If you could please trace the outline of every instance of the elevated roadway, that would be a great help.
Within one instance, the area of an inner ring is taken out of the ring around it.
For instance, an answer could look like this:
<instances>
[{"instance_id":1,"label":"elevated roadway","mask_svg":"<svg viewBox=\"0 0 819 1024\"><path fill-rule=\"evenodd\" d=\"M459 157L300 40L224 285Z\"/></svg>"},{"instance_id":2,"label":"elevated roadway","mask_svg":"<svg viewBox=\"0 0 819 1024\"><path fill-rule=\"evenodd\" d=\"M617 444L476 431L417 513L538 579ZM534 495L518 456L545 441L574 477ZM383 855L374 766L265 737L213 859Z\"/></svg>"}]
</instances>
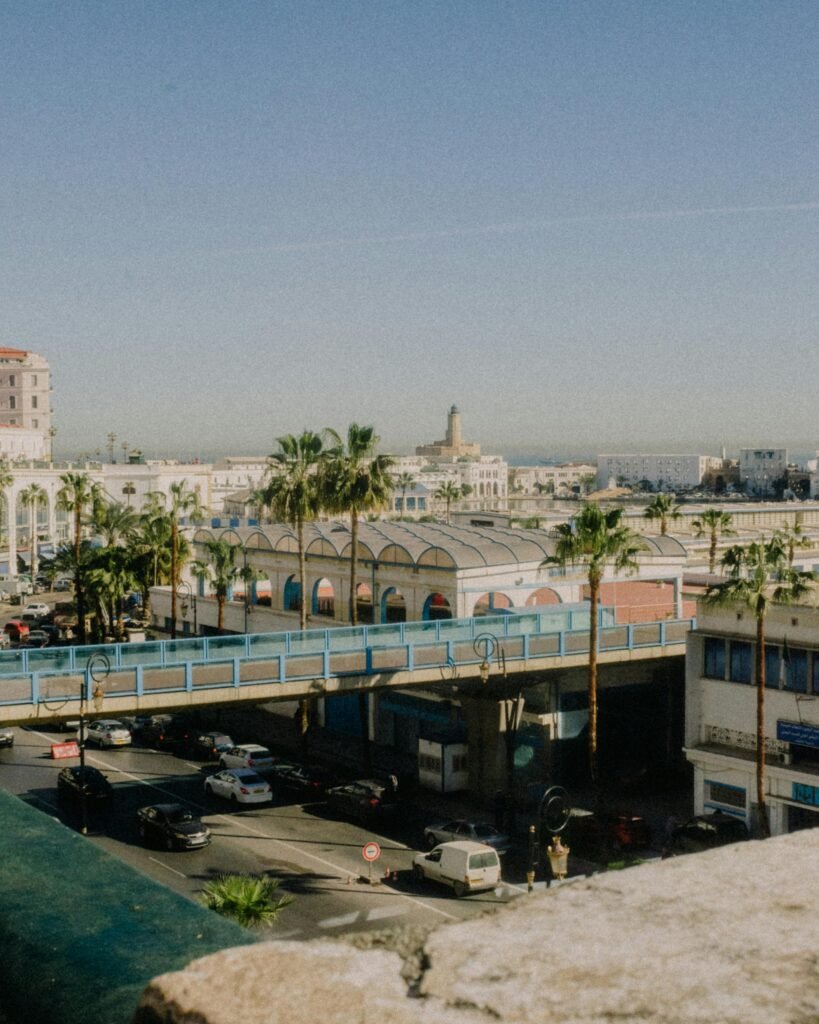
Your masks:
<instances>
[{"instance_id":1,"label":"elevated roadway","mask_svg":"<svg viewBox=\"0 0 819 1024\"><path fill-rule=\"evenodd\" d=\"M588 661L588 615L536 613L264 634L246 634L135 643L0 651L0 721L7 725L77 718L83 699L90 711L95 697L104 697L105 717L244 702L255 703L456 681L478 681L482 675L540 673L580 666ZM695 626L693 618L601 627L599 634L599 664L645 661L684 654L686 633Z\"/></svg>"}]
</instances>

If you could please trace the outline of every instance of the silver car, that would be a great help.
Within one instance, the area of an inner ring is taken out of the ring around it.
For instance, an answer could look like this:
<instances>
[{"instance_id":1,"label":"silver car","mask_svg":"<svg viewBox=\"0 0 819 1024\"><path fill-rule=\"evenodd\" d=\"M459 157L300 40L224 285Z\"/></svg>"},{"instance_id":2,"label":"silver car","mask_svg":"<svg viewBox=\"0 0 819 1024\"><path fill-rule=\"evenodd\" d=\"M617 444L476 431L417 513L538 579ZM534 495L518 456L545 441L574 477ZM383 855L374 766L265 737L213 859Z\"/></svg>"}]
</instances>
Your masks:
<instances>
[{"instance_id":1,"label":"silver car","mask_svg":"<svg viewBox=\"0 0 819 1024\"><path fill-rule=\"evenodd\" d=\"M464 819L454 819L449 821L428 826L424 829L424 837L428 848L432 848L442 843L457 841L468 841L481 843L490 846L499 853L505 853L511 845L511 838L507 835L502 833L490 823L484 822L475 822Z\"/></svg>"},{"instance_id":2,"label":"silver car","mask_svg":"<svg viewBox=\"0 0 819 1024\"><path fill-rule=\"evenodd\" d=\"M272 791L270 785L252 769L240 768L224 770L210 777L205 782L204 787L206 796L217 796L235 803L247 804L268 802L272 800Z\"/></svg>"},{"instance_id":3,"label":"silver car","mask_svg":"<svg viewBox=\"0 0 819 1024\"><path fill-rule=\"evenodd\" d=\"M130 731L119 720L98 720L90 723L85 730L85 745L95 744L102 748L122 747L133 743ZM79 730L76 738L80 739Z\"/></svg>"}]
</instances>

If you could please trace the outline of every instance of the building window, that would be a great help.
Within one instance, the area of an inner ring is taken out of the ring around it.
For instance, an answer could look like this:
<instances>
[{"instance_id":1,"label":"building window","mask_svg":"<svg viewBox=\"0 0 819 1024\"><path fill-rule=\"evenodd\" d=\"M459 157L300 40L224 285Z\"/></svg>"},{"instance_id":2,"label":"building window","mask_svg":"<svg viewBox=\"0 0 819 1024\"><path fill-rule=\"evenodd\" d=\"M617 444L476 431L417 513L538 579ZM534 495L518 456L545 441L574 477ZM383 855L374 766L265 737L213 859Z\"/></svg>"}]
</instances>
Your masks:
<instances>
[{"instance_id":1,"label":"building window","mask_svg":"<svg viewBox=\"0 0 819 1024\"><path fill-rule=\"evenodd\" d=\"M726 664L725 649L725 642L722 638L706 637L704 648L704 675L709 678L724 680Z\"/></svg>"},{"instance_id":2,"label":"building window","mask_svg":"<svg viewBox=\"0 0 819 1024\"><path fill-rule=\"evenodd\" d=\"M752 680L752 646L749 642L739 641L732 641L730 645L730 681L750 684Z\"/></svg>"},{"instance_id":3,"label":"building window","mask_svg":"<svg viewBox=\"0 0 819 1024\"><path fill-rule=\"evenodd\" d=\"M38 405L38 399L36 395L35 395L31 397L31 408L33 409L37 409Z\"/></svg>"},{"instance_id":4,"label":"building window","mask_svg":"<svg viewBox=\"0 0 819 1024\"><path fill-rule=\"evenodd\" d=\"M11 387L15 387L16 385L16 376L12 374L13 375L9 375L8 381L8 385Z\"/></svg>"},{"instance_id":5,"label":"building window","mask_svg":"<svg viewBox=\"0 0 819 1024\"><path fill-rule=\"evenodd\" d=\"M744 788L734 786L706 779L707 795L707 801L711 804L716 804L734 808L746 809L746 792Z\"/></svg>"},{"instance_id":6,"label":"building window","mask_svg":"<svg viewBox=\"0 0 819 1024\"><path fill-rule=\"evenodd\" d=\"M32 386L36 387L38 384L38 377L36 374L32 375Z\"/></svg>"},{"instance_id":7,"label":"building window","mask_svg":"<svg viewBox=\"0 0 819 1024\"><path fill-rule=\"evenodd\" d=\"M32 420L32 425L33 429L38 429L39 427L39 422L36 418Z\"/></svg>"},{"instance_id":8,"label":"building window","mask_svg":"<svg viewBox=\"0 0 819 1024\"><path fill-rule=\"evenodd\" d=\"M10 396L9 399L9 409L11 410L15 410L16 408L16 397L14 396Z\"/></svg>"}]
</instances>

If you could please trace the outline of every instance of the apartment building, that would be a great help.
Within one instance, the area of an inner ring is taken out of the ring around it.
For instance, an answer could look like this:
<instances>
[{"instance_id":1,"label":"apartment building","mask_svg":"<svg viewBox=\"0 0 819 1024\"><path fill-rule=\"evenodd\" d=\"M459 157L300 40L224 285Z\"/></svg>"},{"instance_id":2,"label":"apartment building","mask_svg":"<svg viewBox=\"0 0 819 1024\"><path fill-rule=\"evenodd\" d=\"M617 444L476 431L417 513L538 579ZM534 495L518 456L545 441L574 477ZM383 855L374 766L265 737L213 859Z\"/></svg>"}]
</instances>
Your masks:
<instances>
[{"instance_id":1,"label":"apartment building","mask_svg":"<svg viewBox=\"0 0 819 1024\"><path fill-rule=\"evenodd\" d=\"M601 489L616 485L638 486L647 482L653 490L680 492L700 488L707 474L722 468L723 461L721 457L696 454L600 454L597 459L597 487Z\"/></svg>"}]
</instances>

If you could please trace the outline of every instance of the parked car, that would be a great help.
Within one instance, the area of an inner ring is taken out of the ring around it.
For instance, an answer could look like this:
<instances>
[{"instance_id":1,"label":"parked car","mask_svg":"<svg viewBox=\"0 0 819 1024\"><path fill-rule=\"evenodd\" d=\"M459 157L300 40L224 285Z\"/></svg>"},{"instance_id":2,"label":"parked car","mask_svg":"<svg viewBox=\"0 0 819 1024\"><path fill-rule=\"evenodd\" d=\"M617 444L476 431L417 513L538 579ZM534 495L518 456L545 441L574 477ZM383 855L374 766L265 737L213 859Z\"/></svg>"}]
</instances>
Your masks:
<instances>
[{"instance_id":1,"label":"parked car","mask_svg":"<svg viewBox=\"0 0 819 1024\"><path fill-rule=\"evenodd\" d=\"M120 720L125 727L130 731L133 740L141 737L142 730L149 721L151 716L144 714L138 714L130 716L123 716Z\"/></svg>"},{"instance_id":2,"label":"parked car","mask_svg":"<svg viewBox=\"0 0 819 1024\"><path fill-rule=\"evenodd\" d=\"M137 831L142 842L147 845L153 843L164 846L167 850L180 849L193 849L205 847L210 843L211 835L209 828L188 810L178 803L163 803L140 808L136 813Z\"/></svg>"},{"instance_id":3,"label":"parked car","mask_svg":"<svg viewBox=\"0 0 819 1024\"><path fill-rule=\"evenodd\" d=\"M461 819L457 819L438 824L427 826L424 831L425 844L431 848L443 843L465 840L476 842L491 846L500 853L504 853L511 847L511 838L497 829L492 824L484 822L477 822Z\"/></svg>"},{"instance_id":4,"label":"parked car","mask_svg":"<svg viewBox=\"0 0 819 1024\"><path fill-rule=\"evenodd\" d=\"M23 609L21 617L32 616L39 619L39 618L47 616L51 614L51 609L49 605L43 602L34 602L26 605Z\"/></svg>"},{"instance_id":5,"label":"parked car","mask_svg":"<svg viewBox=\"0 0 819 1024\"><path fill-rule=\"evenodd\" d=\"M641 816L622 811L597 813L573 809L564 839L577 855L588 860L602 862L625 852L635 851L649 847L651 840L650 826Z\"/></svg>"},{"instance_id":6,"label":"parked car","mask_svg":"<svg viewBox=\"0 0 819 1024\"><path fill-rule=\"evenodd\" d=\"M11 642L18 643L28 635L30 628L28 624L19 619L14 619L7 621L3 628L4 633L8 636Z\"/></svg>"},{"instance_id":7,"label":"parked car","mask_svg":"<svg viewBox=\"0 0 819 1024\"><path fill-rule=\"evenodd\" d=\"M113 791L112 785L104 774L94 767L89 765L64 767L57 776L58 797L80 801L84 792L86 800L97 804L107 802L112 799Z\"/></svg>"},{"instance_id":8,"label":"parked car","mask_svg":"<svg viewBox=\"0 0 819 1024\"><path fill-rule=\"evenodd\" d=\"M366 779L355 781L339 786L329 788L326 793L329 810L365 823L383 817L391 817L397 812L398 806L393 788L376 780Z\"/></svg>"},{"instance_id":9,"label":"parked car","mask_svg":"<svg viewBox=\"0 0 819 1024\"><path fill-rule=\"evenodd\" d=\"M141 742L145 745L160 750L186 750L193 728L189 720L183 716L167 714L151 716L144 725L141 732Z\"/></svg>"},{"instance_id":10,"label":"parked car","mask_svg":"<svg viewBox=\"0 0 819 1024\"><path fill-rule=\"evenodd\" d=\"M271 768L274 762L273 756L267 748L257 744L250 743L232 747L220 754L219 763L221 769L236 767L246 767L258 770L265 770Z\"/></svg>"},{"instance_id":11,"label":"parked car","mask_svg":"<svg viewBox=\"0 0 819 1024\"><path fill-rule=\"evenodd\" d=\"M14 733L12 729L3 727L4 728L0 728L0 747L12 747L14 743Z\"/></svg>"},{"instance_id":12,"label":"parked car","mask_svg":"<svg viewBox=\"0 0 819 1024\"><path fill-rule=\"evenodd\" d=\"M73 580L66 578L60 578L55 581L53 587L54 591L61 592L66 592L71 590L73 586Z\"/></svg>"},{"instance_id":13,"label":"parked car","mask_svg":"<svg viewBox=\"0 0 819 1024\"><path fill-rule=\"evenodd\" d=\"M468 893L494 889L500 882L500 862L497 850L487 845L469 841L454 841L438 845L430 852L417 854L413 860L413 876L419 880L428 879L452 887L455 895L460 898Z\"/></svg>"},{"instance_id":14,"label":"parked car","mask_svg":"<svg viewBox=\"0 0 819 1024\"><path fill-rule=\"evenodd\" d=\"M338 779L329 771L318 768L310 768L288 761L276 761L271 768L271 776L277 786L298 792L307 799L319 799L323 797L327 789L334 783L338 784Z\"/></svg>"},{"instance_id":15,"label":"parked car","mask_svg":"<svg viewBox=\"0 0 819 1024\"><path fill-rule=\"evenodd\" d=\"M42 648L49 645L50 641L50 637L48 633L42 629L36 628L29 630L28 634L19 642L18 647Z\"/></svg>"},{"instance_id":16,"label":"parked car","mask_svg":"<svg viewBox=\"0 0 819 1024\"><path fill-rule=\"evenodd\" d=\"M85 730L85 745L94 744L102 748L120 747L132 744L132 738L128 729L119 720L97 720L88 724ZM80 738L78 730L78 740Z\"/></svg>"},{"instance_id":17,"label":"parked car","mask_svg":"<svg viewBox=\"0 0 819 1024\"><path fill-rule=\"evenodd\" d=\"M233 803L253 804L271 801L273 797L271 786L259 775L251 769L243 768L233 768L224 770L206 779L204 786L206 796L216 796L229 800Z\"/></svg>"},{"instance_id":18,"label":"parked car","mask_svg":"<svg viewBox=\"0 0 819 1024\"><path fill-rule=\"evenodd\" d=\"M749 831L744 821L724 812L717 811L696 816L673 830L671 838L671 851L677 853L698 852L749 839Z\"/></svg>"},{"instance_id":19,"label":"parked car","mask_svg":"<svg viewBox=\"0 0 819 1024\"><path fill-rule=\"evenodd\" d=\"M220 755L234 747L234 741L229 735L217 730L205 732L195 732L190 735L186 752L190 756L210 760L218 760Z\"/></svg>"}]
</instances>

